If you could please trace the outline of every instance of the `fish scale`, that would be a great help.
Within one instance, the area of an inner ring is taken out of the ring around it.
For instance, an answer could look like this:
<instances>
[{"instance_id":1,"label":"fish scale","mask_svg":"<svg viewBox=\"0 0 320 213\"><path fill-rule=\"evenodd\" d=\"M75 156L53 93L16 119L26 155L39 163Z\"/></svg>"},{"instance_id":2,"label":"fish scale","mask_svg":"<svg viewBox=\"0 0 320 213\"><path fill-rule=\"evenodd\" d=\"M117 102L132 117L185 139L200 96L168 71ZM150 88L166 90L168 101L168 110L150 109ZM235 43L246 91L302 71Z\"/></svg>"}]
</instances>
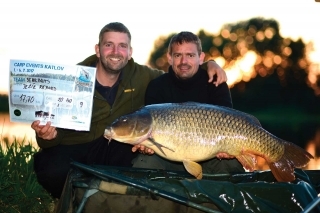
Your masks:
<instances>
[{"instance_id":1,"label":"fish scale","mask_svg":"<svg viewBox=\"0 0 320 213\"><path fill-rule=\"evenodd\" d=\"M149 110L153 118L154 116L154 126L153 137L157 138L157 126L161 126L161 129L166 128L168 132L175 132L175 134L182 135L182 137L170 137L171 141L175 147L183 144L187 146L191 144L213 144L217 145L216 150L227 152L230 150L228 144L230 142L239 143L238 147L242 147L245 145L250 149L255 150L259 153L264 153L266 149L273 153L276 152L283 152L283 145L278 143L278 140L275 140L271 137L263 130L258 129L250 124L245 124L246 120L240 119L240 114L232 117L226 113L216 110L208 111L208 108L196 105L196 106L180 110L180 105L178 105L169 111L165 108L160 109L156 108ZM204 159L200 156L195 160L200 161L215 157L216 152L211 150L207 152L213 154ZM205 127L203 127L202 122L197 120L198 116L208 121ZM218 140L217 137L221 135L225 135L226 140ZM184 142L183 138L190 138L194 141L188 140L191 143L182 143ZM206 131L206 135L202 132L196 131L204 128ZM258 141L270 141L267 143L259 144ZM228 125L233 123L236 125ZM241 138L237 137L241 134ZM272 153L267 153L265 154L269 155ZM200 141L206 141L203 143ZM237 144L233 144L232 147Z\"/></svg>"},{"instance_id":2,"label":"fish scale","mask_svg":"<svg viewBox=\"0 0 320 213\"><path fill-rule=\"evenodd\" d=\"M313 156L300 147L292 143L281 139L263 129L258 119L251 115L231 108L213 105L190 102L184 103L171 103L148 105L133 113L122 116L113 122L105 131L105 137L109 139L114 139L120 142L134 144L141 144L154 150L156 154L173 161L181 161L189 172L198 178L202 178L202 172L201 167L197 162L213 158L218 154L222 153L226 154L230 157L236 157L243 166L250 171L254 170L256 161L255 157L259 156L265 159L269 166L273 174L278 181L291 181L295 179L294 172L294 168L299 168L305 166Z\"/></svg>"}]
</instances>

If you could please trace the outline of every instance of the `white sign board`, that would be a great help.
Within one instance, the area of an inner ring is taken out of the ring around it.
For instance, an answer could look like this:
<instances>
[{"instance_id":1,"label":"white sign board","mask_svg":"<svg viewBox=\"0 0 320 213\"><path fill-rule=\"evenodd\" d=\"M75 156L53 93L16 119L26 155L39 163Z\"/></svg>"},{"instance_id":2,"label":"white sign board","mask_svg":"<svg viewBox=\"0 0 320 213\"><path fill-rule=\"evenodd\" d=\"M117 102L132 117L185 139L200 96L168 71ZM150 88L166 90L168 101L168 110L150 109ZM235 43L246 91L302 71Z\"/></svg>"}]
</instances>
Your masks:
<instances>
[{"instance_id":1,"label":"white sign board","mask_svg":"<svg viewBox=\"0 0 320 213\"><path fill-rule=\"evenodd\" d=\"M35 61L19 60L10 60L9 89L9 105L10 121L17 122L31 123L36 120L40 120L44 126L50 120L52 126L63 128L78 130L89 131L91 121L94 89L95 87L96 68L76 65L65 65L53 63Z\"/></svg>"}]
</instances>

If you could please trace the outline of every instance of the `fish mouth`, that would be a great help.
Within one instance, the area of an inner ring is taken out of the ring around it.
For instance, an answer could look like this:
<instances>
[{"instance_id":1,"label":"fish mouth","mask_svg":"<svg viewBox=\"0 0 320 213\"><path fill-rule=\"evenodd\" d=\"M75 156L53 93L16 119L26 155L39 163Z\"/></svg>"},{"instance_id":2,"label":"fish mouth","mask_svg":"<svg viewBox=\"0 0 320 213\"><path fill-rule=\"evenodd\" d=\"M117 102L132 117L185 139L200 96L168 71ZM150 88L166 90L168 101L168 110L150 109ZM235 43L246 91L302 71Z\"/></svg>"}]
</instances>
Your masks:
<instances>
[{"instance_id":1,"label":"fish mouth","mask_svg":"<svg viewBox=\"0 0 320 213\"><path fill-rule=\"evenodd\" d=\"M113 132L111 128L112 127L107 127L104 132L104 137L109 140L107 141L110 142L113 136Z\"/></svg>"}]
</instances>

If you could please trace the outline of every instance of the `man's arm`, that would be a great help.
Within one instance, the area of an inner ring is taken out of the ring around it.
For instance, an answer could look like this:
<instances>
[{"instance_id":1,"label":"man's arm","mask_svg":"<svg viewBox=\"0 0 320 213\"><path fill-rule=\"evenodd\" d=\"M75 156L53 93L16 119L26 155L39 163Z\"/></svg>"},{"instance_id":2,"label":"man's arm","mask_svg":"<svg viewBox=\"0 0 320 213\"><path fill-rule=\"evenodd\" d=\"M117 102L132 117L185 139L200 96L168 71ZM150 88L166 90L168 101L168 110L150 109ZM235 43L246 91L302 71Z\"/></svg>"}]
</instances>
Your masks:
<instances>
[{"instance_id":1,"label":"man's arm","mask_svg":"<svg viewBox=\"0 0 320 213\"><path fill-rule=\"evenodd\" d=\"M222 83L227 81L227 76L225 71L213 60L208 60L210 61L205 62L200 66L202 69L207 70L207 71L209 78L208 82L214 82L212 83L216 86L220 85ZM215 81L213 81L215 75L217 75L217 77Z\"/></svg>"}]
</instances>

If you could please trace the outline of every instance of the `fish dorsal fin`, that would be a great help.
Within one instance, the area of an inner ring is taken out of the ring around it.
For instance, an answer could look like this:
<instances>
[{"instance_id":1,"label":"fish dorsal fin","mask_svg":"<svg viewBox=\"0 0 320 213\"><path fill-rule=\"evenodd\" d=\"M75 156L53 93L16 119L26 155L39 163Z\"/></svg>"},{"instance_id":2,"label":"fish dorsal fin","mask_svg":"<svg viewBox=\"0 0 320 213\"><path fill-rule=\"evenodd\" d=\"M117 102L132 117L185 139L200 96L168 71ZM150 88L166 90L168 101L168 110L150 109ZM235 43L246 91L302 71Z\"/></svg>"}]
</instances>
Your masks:
<instances>
[{"instance_id":1,"label":"fish dorsal fin","mask_svg":"<svg viewBox=\"0 0 320 213\"><path fill-rule=\"evenodd\" d=\"M153 144L166 156L166 155L162 149L162 147L163 147L173 152L175 152L175 151L165 146L164 146L161 144L157 142L152 138L148 138L149 141Z\"/></svg>"},{"instance_id":2,"label":"fish dorsal fin","mask_svg":"<svg viewBox=\"0 0 320 213\"><path fill-rule=\"evenodd\" d=\"M236 156L236 157L240 163L241 163L243 167L251 172L255 170L255 166L257 162L257 161L254 155L248 154L241 154L243 155Z\"/></svg>"},{"instance_id":3,"label":"fish dorsal fin","mask_svg":"<svg viewBox=\"0 0 320 213\"><path fill-rule=\"evenodd\" d=\"M191 174L198 179L202 179L202 166L199 164L193 161L187 160L183 160L183 163L186 170Z\"/></svg>"}]
</instances>

